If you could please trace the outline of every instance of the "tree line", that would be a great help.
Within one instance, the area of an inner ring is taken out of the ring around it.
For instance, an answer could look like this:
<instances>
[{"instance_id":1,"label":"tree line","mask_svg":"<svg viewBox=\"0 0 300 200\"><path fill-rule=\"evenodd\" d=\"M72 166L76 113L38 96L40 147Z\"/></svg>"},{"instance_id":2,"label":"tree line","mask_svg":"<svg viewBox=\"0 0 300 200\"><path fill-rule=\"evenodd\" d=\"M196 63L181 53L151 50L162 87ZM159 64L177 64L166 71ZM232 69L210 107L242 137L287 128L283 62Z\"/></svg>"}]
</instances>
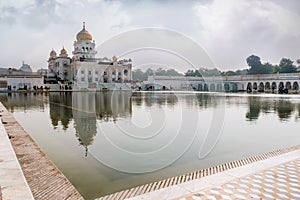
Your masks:
<instances>
[{"instance_id":1,"label":"tree line","mask_svg":"<svg viewBox=\"0 0 300 200\"><path fill-rule=\"evenodd\" d=\"M136 81L146 81L148 78L148 76L156 75L159 76L182 76L184 75L180 73L173 69L168 69L166 70L162 68L158 68L157 70L151 69L153 68L149 68L145 71L140 70L142 69L137 69L133 71L132 72L132 79Z\"/></svg>"},{"instance_id":2,"label":"tree line","mask_svg":"<svg viewBox=\"0 0 300 200\"><path fill-rule=\"evenodd\" d=\"M248 74L266 74L285 73L295 73L299 71L300 59L297 60L298 68L295 64L294 66L294 61L288 58L283 58L281 59L279 64L277 65L273 65L267 62L266 63L262 63L260 57L259 57L255 55L251 55L246 59L247 63L250 68L248 71Z\"/></svg>"},{"instance_id":3,"label":"tree line","mask_svg":"<svg viewBox=\"0 0 300 200\"><path fill-rule=\"evenodd\" d=\"M210 69L206 68L192 69L187 70L185 73L180 73L173 69L167 69L159 68L156 70L149 68L145 71L140 70L142 69L137 69L132 72L132 76L133 80L138 81L144 81L148 79L148 76L156 75L159 76L189 76L187 77L217 76L221 75L222 76L245 75L250 74L248 75L255 74L265 74L288 73L295 73L300 72L300 59L297 60L296 63L299 66L296 66L292 60L288 58L282 58L277 66L268 62L262 64L261 57L254 55L250 55L252 56L247 57L246 61L249 67L248 69L245 69L233 71L232 70L226 71L221 71L216 68Z\"/></svg>"}]
</instances>

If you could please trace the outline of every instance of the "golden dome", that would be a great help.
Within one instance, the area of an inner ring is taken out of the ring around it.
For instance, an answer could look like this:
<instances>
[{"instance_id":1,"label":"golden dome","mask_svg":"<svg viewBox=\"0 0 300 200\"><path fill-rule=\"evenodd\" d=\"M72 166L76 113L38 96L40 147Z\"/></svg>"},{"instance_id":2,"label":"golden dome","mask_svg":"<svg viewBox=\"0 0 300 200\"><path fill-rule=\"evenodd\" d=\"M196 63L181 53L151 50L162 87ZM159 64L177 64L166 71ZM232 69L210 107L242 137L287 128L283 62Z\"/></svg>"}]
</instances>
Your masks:
<instances>
[{"instance_id":1,"label":"golden dome","mask_svg":"<svg viewBox=\"0 0 300 200\"><path fill-rule=\"evenodd\" d=\"M87 40L91 41L92 40L92 36L85 28L85 22L83 22L83 29L77 34L76 39L79 40Z\"/></svg>"},{"instance_id":2,"label":"golden dome","mask_svg":"<svg viewBox=\"0 0 300 200\"><path fill-rule=\"evenodd\" d=\"M64 46L60 53L63 54L67 54L67 52L64 48Z\"/></svg>"},{"instance_id":3,"label":"golden dome","mask_svg":"<svg viewBox=\"0 0 300 200\"><path fill-rule=\"evenodd\" d=\"M50 53L50 57L56 57L57 53L56 55L56 52L52 49Z\"/></svg>"},{"instance_id":4,"label":"golden dome","mask_svg":"<svg viewBox=\"0 0 300 200\"><path fill-rule=\"evenodd\" d=\"M113 56L112 59L115 63L117 61L117 57L115 56Z\"/></svg>"}]
</instances>

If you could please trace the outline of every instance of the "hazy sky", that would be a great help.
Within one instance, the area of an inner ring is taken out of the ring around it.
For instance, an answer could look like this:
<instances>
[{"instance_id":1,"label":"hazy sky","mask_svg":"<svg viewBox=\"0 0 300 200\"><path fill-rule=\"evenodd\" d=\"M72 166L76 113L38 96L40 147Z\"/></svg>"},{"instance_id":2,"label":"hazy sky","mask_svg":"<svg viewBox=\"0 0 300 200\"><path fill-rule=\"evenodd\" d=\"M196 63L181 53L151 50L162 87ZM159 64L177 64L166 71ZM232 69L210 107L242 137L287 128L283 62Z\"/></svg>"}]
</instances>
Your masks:
<instances>
[{"instance_id":1,"label":"hazy sky","mask_svg":"<svg viewBox=\"0 0 300 200\"><path fill-rule=\"evenodd\" d=\"M231 69L246 68L246 58L253 53L260 56L263 62L278 63L282 57L287 57L293 60L300 58L300 0L216 0L182 1L165 1L121 0L117 1L89 0L85 1L80 0L0 0L0 57L0 67L19 67L24 59L35 70L42 67L46 68L49 54L52 48L58 53L64 45L70 56L73 49L73 43L77 34L82 28L82 21L86 22L88 31L93 35L96 45L100 45L114 36L127 31L148 27L156 27L170 29L182 34L198 43L207 53L219 69L224 70ZM97 53L101 56L108 56L104 49ZM185 46L179 39L176 46ZM147 40L153 40L156 38L141 38ZM112 48L118 49L118 45ZM134 39L129 41L135 43ZM144 63L133 63L139 65ZM136 58L141 62L141 58Z\"/></svg>"}]
</instances>

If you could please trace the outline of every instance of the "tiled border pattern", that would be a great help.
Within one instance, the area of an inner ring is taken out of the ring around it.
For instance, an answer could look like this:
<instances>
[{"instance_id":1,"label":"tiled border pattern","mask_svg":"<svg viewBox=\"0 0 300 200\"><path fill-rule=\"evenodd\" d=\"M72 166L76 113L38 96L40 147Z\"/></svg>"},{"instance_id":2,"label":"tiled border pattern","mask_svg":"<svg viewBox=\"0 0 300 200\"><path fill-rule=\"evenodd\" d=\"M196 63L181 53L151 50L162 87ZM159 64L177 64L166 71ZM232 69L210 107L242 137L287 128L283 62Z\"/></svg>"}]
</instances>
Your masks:
<instances>
[{"instance_id":1,"label":"tiled border pattern","mask_svg":"<svg viewBox=\"0 0 300 200\"><path fill-rule=\"evenodd\" d=\"M289 161L279 165L261 171L247 176L241 177L212 188L200 190L194 193L188 195L181 198L175 198L181 200L206 200L210 199L213 200L222 199L226 200L237 199L242 199L246 200L251 199L277 199L284 200L295 199L300 199L300 156L299 159Z\"/></svg>"},{"instance_id":2,"label":"tiled border pattern","mask_svg":"<svg viewBox=\"0 0 300 200\"><path fill-rule=\"evenodd\" d=\"M38 200L51 199L68 199L73 200L84 199L70 182L47 157L29 135L0 102L1 119L8 135L11 139L10 140L29 186L32 192L34 199Z\"/></svg>"},{"instance_id":3,"label":"tiled border pattern","mask_svg":"<svg viewBox=\"0 0 300 200\"><path fill-rule=\"evenodd\" d=\"M252 156L247 158L227 163L201 170L193 172L183 175L170 178L156 182L151 183L133 188L102 197L98 198L98 200L124 199L137 196L143 194L164 188L182 183L200 178L218 173L224 171L252 163L263 160L283 154L292 151L300 149L300 145L292 147L278 150L276 150L268 153L264 153L256 156Z\"/></svg>"}]
</instances>

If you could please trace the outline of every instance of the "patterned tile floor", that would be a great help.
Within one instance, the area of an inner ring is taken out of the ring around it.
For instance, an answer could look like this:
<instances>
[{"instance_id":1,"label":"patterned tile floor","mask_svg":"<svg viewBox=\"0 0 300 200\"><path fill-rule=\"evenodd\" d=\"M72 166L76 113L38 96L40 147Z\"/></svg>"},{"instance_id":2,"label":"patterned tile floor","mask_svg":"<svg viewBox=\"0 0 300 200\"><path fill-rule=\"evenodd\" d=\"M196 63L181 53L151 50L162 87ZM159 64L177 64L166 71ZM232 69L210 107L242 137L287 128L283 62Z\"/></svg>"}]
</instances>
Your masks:
<instances>
[{"instance_id":1,"label":"patterned tile floor","mask_svg":"<svg viewBox=\"0 0 300 200\"><path fill-rule=\"evenodd\" d=\"M234 180L216 187L211 188L206 190L197 192L178 199L183 200L198 200L202 199L217 200L222 199L226 200L235 199L270 199L291 200L289 199L300 200L300 159L296 159L279 165L275 167L261 171L257 173L240 178Z\"/></svg>"}]
</instances>

